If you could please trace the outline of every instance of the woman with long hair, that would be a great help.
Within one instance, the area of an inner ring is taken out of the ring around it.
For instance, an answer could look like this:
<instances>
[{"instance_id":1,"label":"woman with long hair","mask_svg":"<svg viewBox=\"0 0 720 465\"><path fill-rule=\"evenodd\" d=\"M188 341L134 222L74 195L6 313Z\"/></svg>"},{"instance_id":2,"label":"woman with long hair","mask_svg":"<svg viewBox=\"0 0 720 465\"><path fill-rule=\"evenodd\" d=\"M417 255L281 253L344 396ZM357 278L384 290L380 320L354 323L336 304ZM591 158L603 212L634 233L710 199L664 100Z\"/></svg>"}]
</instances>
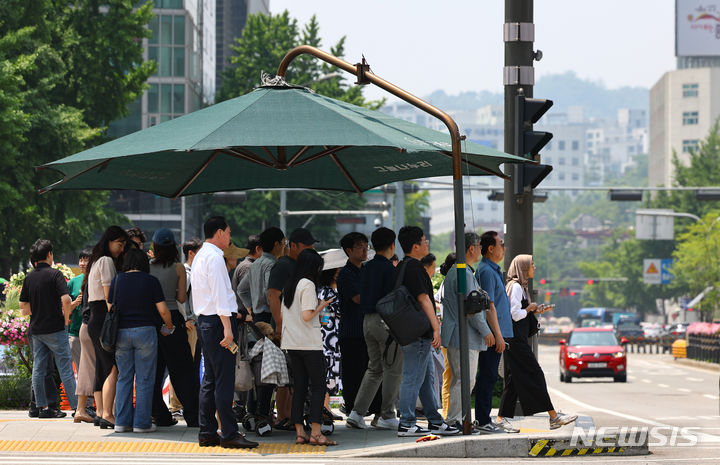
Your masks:
<instances>
[{"instance_id":1,"label":"woman with long hair","mask_svg":"<svg viewBox=\"0 0 720 465\"><path fill-rule=\"evenodd\" d=\"M157 278L149 274L150 268L147 254L140 249L134 248L125 255L123 263L123 272L112 280L109 297L110 302L115 304L116 317L118 321L116 356L118 371L116 413L114 429L117 432L129 432L144 433L156 431L151 421L151 413L153 401L152 394L155 381L155 370L158 353L158 340L157 329L161 318L165 325L161 335L167 338L174 328L161 285ZM136 400L133 409L133 385L135 386Z\"/></svg>"},{"instance_id":2,"label":"woman with long hair","mask_svg":"<svg viewBox=\"0 0 720 465\"><path fill-rule=\"evenodd\" d=\"M507 273L506 290L510 303L514 337L509 340L509 347L505 352L505 361L509 367L497 418L497 425L507 431L518 432L506 419L514 416L516 402L519 398L523 413L526 417L546 410L549 415L550 429L556 429L575 420L578 415L567 415L560 412L556 412L550 399L544 374L529 344L528 337L537 333L538 323L535 315L543 313L546 309L545 305L532 302L528 288L528 280L534 277L535 266L531 255L521 254L513 259Z\"/></svg>"},{"instance_id":3,"label":"woman with long hair","mask_svg":"<svg viewBox=\"0 0 720 465\"><path fill-rule=\"evenodd\" d=\"M120 263L120 258L128 239L127 233L120 226L111 226L106 229L98 243L94 246L87 265L84 285L87 285L90 314L87 331L92 341L95 352L95 372L94 393L97 415L95 421L97 425L104 429L109 428L114 428L114 405L117 376L117 368L113 355L102 348L99 341L100 333L109 307L108 303L110 283L117 273Z\"/></svg>"},{"instance_id":4,"label":"woman with long hair","mask_svg":"<svg viewBox=\"0 0 720 465\"><path fill-rule=\"evenodd\" d=\"M179 258L179 253L173 233L168 228L161 228L156 231L152 238L152 249L155 257L149 264L150 274L158 279L162 288L175 330L172 334L158 340L158 352L152 408L153 416L158 426L170 426L176 423L163 399L162 390L167 367L173 388L183 408L184 417L188 426L197 428L198 424L199 381L194 370L193 360L188 340L187 329L194 330L194 326L186 324L185 319L179 308L178 303L185 303L187 295L186 271Z\"/></svg>"},{"instance_id":5,"label":"woman with long hair","mask_svg":"<svg viewBox=\"0 0 720 465\"><path fill-rule=\"evenodd\" d=\"M319 315L333 300L318 301L316 288L323 266L323 259L314 249L306 249L299 254L292 277L287 283L283 291L282 312L282 337L281 348L288 351L293 375L294 388L292 399L291 421L295 424L298 444L309 443L315 445L336 445L337 443L329 439L321 433L322 412L326 390L326 373L323 340ZM309 417L311 428L310 438L306 436L303 423L304 405L309 386L311 390Z\"/></svg>"}]
</instances>

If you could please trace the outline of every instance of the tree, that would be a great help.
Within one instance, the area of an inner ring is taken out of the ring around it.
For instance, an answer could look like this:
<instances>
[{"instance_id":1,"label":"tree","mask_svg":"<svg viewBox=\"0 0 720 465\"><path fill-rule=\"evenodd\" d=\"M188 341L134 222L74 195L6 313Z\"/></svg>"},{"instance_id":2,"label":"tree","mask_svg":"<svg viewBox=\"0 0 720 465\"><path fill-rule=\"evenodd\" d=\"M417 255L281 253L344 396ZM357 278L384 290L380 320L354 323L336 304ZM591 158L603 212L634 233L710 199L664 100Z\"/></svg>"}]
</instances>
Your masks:
<instances>
[{"instance_id":1,"label":"tree","mask_svg":"<svg viewBox=\"0 0 720 465\"><path fill-rule=\"evenodd\" d=\"M319 25L314 15L300 32L296 19L291 18L287 10L282 13L267 15L260 13L249 16L241 37L235 39L236 44L230 47L236 54L229 58L230 66L225 69L222 76L222 84L216 98L218 102L246 94L259 85L261 72L274 75L282 59L289 50L301 44L322 48L322 42L319 36ZM323 95L372 109L379 109L385 100L368 102L362 97L362 87L353 85L349 86L346 81L346 73L309 55L301 55L293 61L287 71L286 80L291 83L308 87ZM345 36L330 49L331 54L341 59L344 55Z\"/></svg>"},{"instance_id":2,"label":"tree","mask_svg":"<svg viewBox=\"0 0 720 465\"><path fill-rule=\"evenodd\" d=\"M718 224L720 217L720 211L714 211L706 214L697 222L689 226L686 231L678 236L677 247L673 255L675 261L672 268L675 279L673 286L687 292L693 296L697 295L707 287L712 286L712 290L707 293L700 303L701 316L704 321L709 321L720 304L720 228Z\"/></svg>"},{"instance_id":3,"label":"tree","mask_svg":"<svg viewBox=\"0 0 720 465\"><path fill-rule=\"evenodd\" d=\"M34 172L35 167L79 151L99 141L104 124L123 114L128 103L136 98L142 89L137 81L144 81L152 70L152 65L142 65L142 48L135 43L149 32L144 27L151 14L151 3L133 12L130 0L111 0L102 2L110 19L101 19L99 1L53 2L49 0L7 0L0 3L0 103L0 159L3 169L0 179L0 241L4 249L0 257L0 274L9 274L28 258L27 250L36 237L52 239L57 254L84 246L94 233L118 217L106 209L107 193L61 191L39 196L37 188L57 181L57 175L49 172ZM93 66L94 55L81 47L107 48L103 56L112 57ZM82 18L102 24L85 37L86 30L76 29Z\"/></svg>"}]
</instances>

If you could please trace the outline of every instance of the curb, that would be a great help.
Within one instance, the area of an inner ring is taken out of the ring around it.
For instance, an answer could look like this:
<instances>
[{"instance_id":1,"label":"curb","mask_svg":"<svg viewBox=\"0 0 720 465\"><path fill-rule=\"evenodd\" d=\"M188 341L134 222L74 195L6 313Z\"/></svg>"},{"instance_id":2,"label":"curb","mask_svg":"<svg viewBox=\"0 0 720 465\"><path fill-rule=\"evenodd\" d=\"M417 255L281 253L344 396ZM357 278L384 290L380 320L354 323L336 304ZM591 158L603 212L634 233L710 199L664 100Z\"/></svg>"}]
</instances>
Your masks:
<instances>
[{"instance_id":1,"label":"curb","mask_svg":"<svg viewBox=\"0 0 720 465\"><path fill-rule=\"evenodd\" d=\"M608 442L617 441L617 436L608 438L602 438L599 445L597 440L572 444L572 436L566 433L560 433L556 435L546 434L544 438L530 437L526 435L504 435L500 437L490 436L480 437L476 436L447 438L435 441L397 446L399 445L381 447L365 453L354 451L353 457L435 458L457 458L530 457L599 455L620 456L649 455L649 450L646 437L641 445L636 445L608 447Z\"/></svg>"},{"instance_id":2,"label":"curb","mask_svg":"<svg viewBox=\"0 0 720 465\"><path fill-rule=\"evenodd\" d=\"M675 358L673 362L683 365L696 368L699 368L715 372L720 372L720 364L713 363L697 360L685 358Z\"/></svg>"}]
</instances>

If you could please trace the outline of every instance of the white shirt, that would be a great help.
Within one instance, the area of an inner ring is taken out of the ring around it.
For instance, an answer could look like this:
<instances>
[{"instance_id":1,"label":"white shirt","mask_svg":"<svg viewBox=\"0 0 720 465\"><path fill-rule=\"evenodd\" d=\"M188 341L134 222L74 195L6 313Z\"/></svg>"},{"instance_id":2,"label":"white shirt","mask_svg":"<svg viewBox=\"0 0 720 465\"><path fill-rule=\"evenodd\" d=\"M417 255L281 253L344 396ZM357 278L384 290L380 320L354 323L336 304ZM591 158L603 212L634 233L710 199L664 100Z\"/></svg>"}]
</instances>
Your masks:
<instances>
[{"instance_id":1,"label":"white shirt","mask_svg":"<svg viewBox=\"0 0 720 465\"><path fill-rule=\"evenodd\" d=\"M192 289L192 307L195 315L209 315L230 316L237 311L237 303L233 292L223 256L223 250L206 241L197 253L193 262L190 278Z\"/></svg>"},{"instance_id":2,"label":"white shirt","mask_svg":"<svg viewBox=\"0 0 720 465\"><path fill-rule=\"evenodd\" d=\"M288 309L283 300L282 307L282 335L281 348L293 350L323 350L323 339L319 314L307 321L303 319L302 314L304 310L314 310L318 304L316 288L312 281L304 278L298 282L292 304Z\"/></svg>"},{"instance_id":3,"label":"white shirt","mask_svg":"<svg viewBox=\"0 0 720 465\"><path fill-rule=\"evenodd\" d=\"M521 308L522 304L522 300L525 296L525 293L522 287L519 283L515 282L511 288L510 301L510 308L512 319L515 321L519 321L523 319L527 316L527 311Z\"/></svg>"}]
</instances>

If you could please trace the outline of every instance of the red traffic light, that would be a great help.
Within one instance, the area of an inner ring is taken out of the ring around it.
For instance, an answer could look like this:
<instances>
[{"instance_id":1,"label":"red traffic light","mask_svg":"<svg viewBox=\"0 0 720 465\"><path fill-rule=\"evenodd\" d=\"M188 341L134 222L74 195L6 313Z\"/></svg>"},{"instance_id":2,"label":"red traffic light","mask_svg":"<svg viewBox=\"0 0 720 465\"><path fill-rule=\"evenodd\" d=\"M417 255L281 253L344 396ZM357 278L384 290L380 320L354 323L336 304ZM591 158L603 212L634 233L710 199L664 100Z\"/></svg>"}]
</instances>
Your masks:
<instances>
[{"instance_id":1,"label":"red traffic light","mask_svg":"<svg viewBox=\"0 0 720 465\"><path fill-rule=\"evenodd\" d=\"M594 280L592 279L588 279L587 281L587 285L592 285L594 284Z\"/></svg>"},{"instance_id":2,"label":"red traffic light","mask_svg":"<svg viewBox=\"0 0 720 465\"><path fill-rule=\"evenodd\" d=\"M551 291L546 291L545 295L547 296L551 296Z\"/></svg>"},{"instance_id":3,"label":"red traffic light","mask_svg":"<svg viewBox=\"0 0 720 465\"><path fill-rule=\"evenodd\" d=\"M548 281L544 278L542 278L541 280L540 278L540 283L541 285L545 285L547 282Z\"/></svg>"},{"instance_id":4,"label":"red traffic light","mask_svg":"<svg viewBox=\"0 0 720 465\"><path fill-rule=\"evenodd\" d=\"M575 294L575 291L570 291L570 296L575 296L576 292Z\"/></svg>"}]
</instances>

